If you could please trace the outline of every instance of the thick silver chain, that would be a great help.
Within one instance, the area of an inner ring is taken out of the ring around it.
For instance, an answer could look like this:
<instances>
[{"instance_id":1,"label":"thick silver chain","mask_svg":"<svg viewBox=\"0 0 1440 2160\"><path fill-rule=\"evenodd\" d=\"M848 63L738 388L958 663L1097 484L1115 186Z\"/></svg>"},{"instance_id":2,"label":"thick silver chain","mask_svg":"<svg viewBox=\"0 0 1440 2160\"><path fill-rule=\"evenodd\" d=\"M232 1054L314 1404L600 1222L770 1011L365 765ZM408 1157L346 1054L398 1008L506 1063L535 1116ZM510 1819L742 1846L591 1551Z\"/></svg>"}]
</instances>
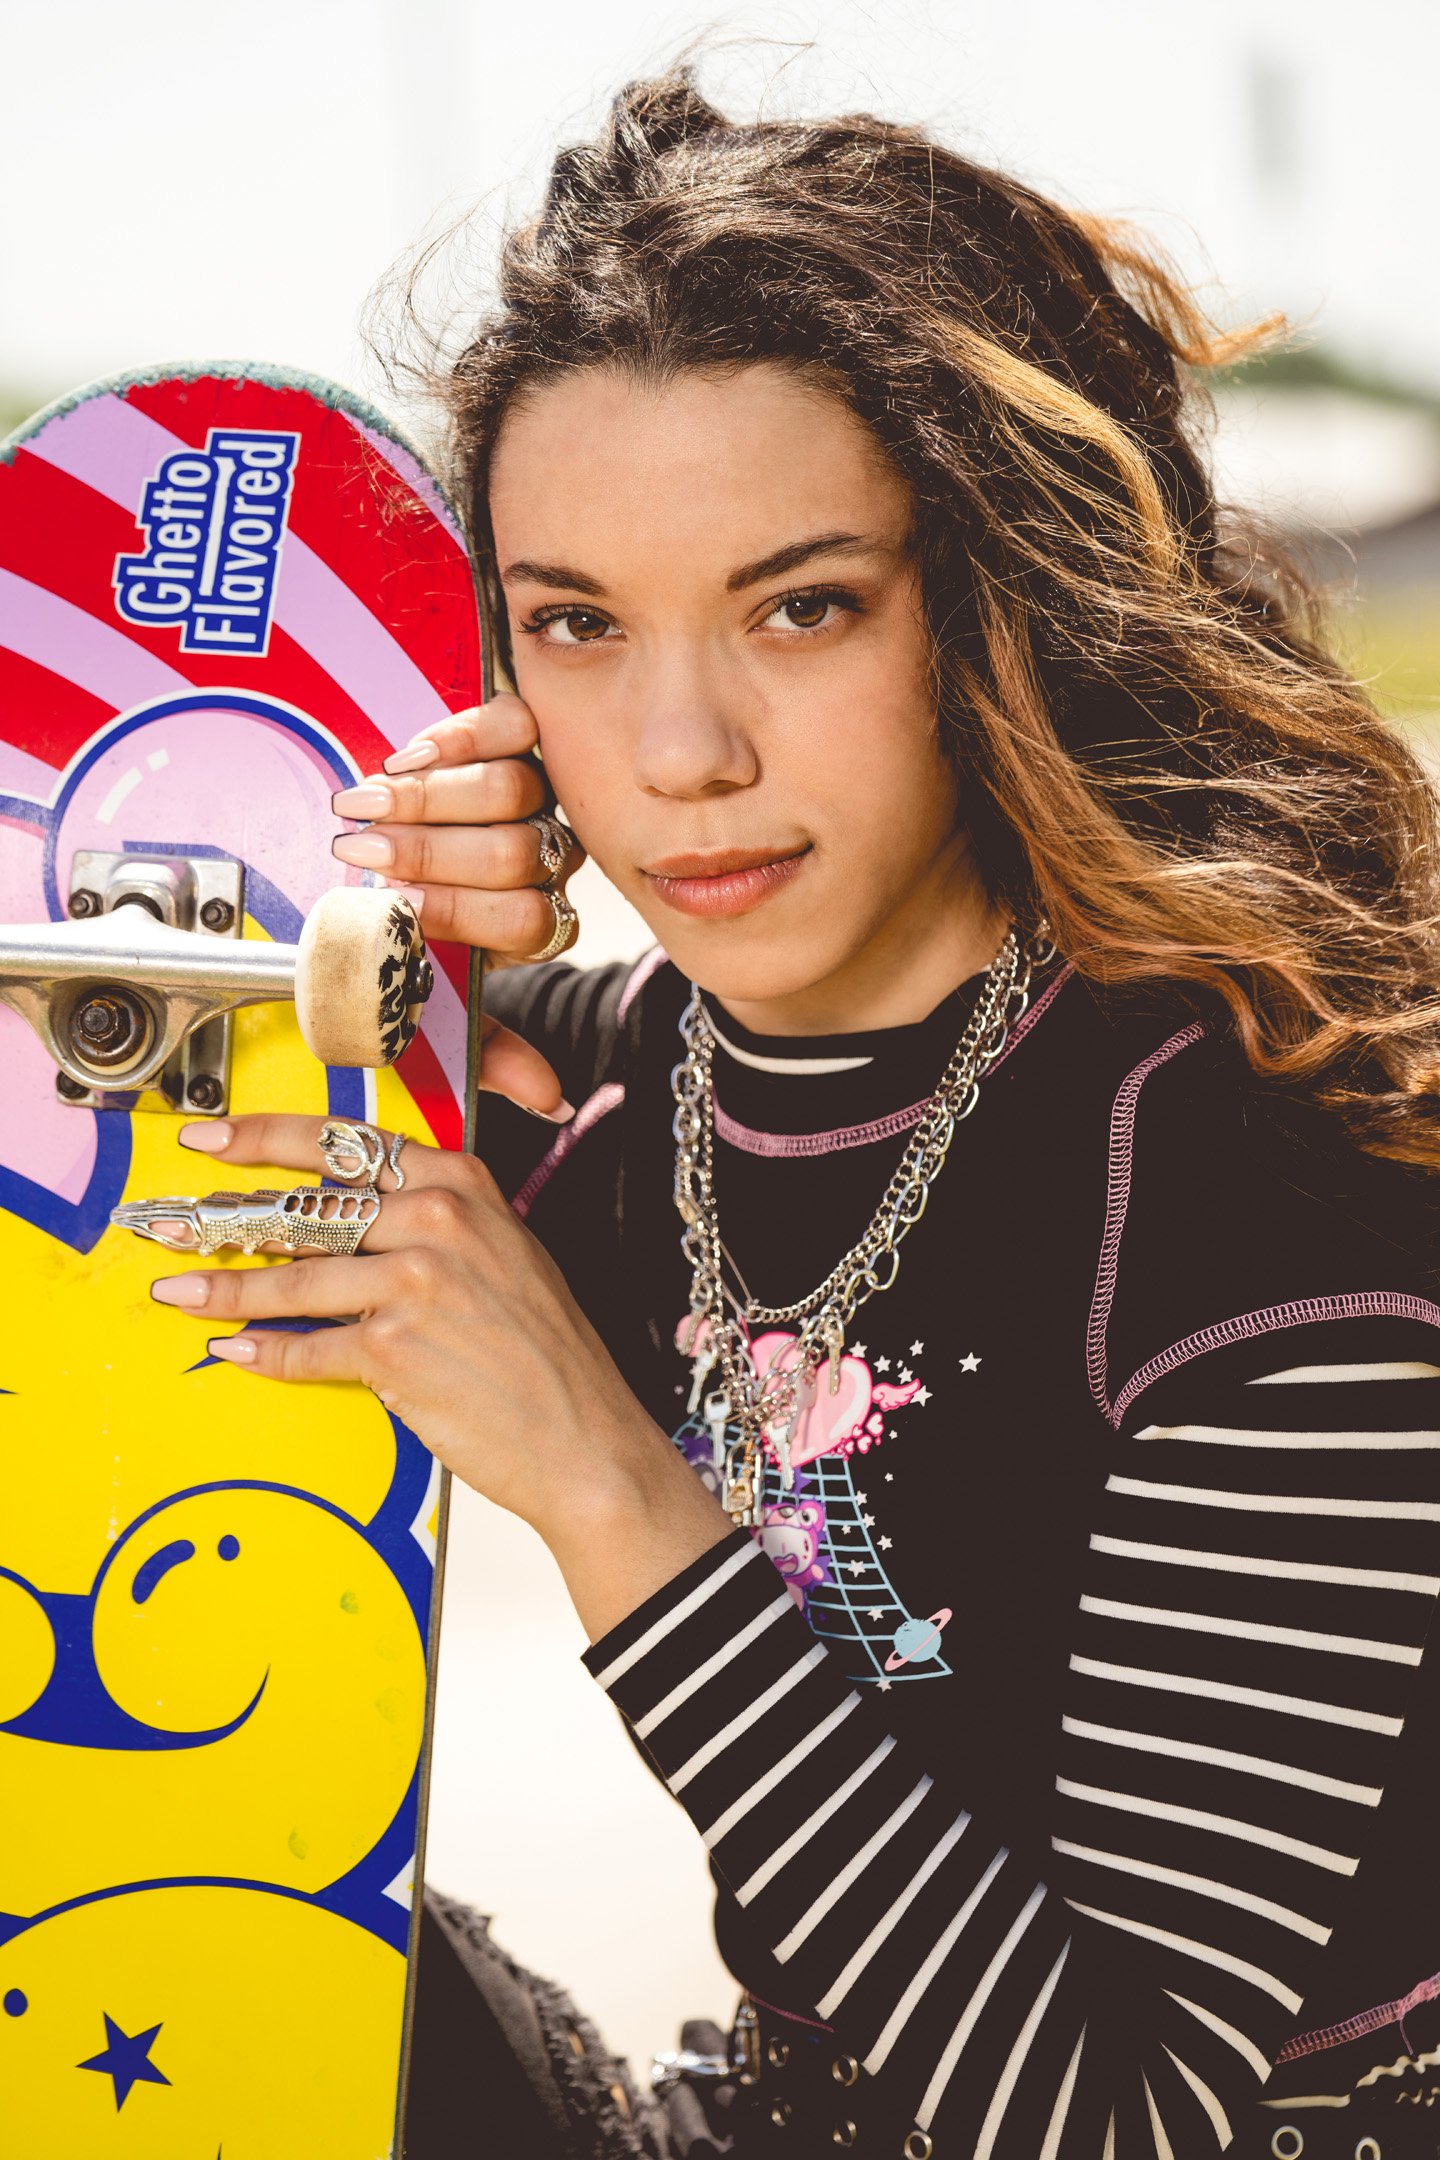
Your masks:
<instances>
[{"instance_id":1,"label":"thick silver chain","mask_svg":"<svg viewBox=\"0 0 1440 2160\"><path fill-rule=\"evenodd\" d=\"M772 1306L733 1292L726 1281L714 1183L713 1033L696 984L680 1023L687 1053L673 1071L676 1205L684 1225L681 1247L692 1266L691 1320L681 1347L695 1358L694 1411L706 1376L718 1366L721 1385L705 1398L704 1413L715 1440L717 1470L723 1462L722 1502L739 1525L760 1521L763 1435L770 1436L780 1462L783 1488L791 1488L790 1446L798 1419L813 1396L819 1366L828 1361L829 1393L837 1392L846 1334L859 1307L897 1279L903 1238L925 1212L929 1191L947 1156L956 1128L976 1107L981 1079L1004 1048L1011 1029L1027 1009L1032 972L1054 954L1044 918L1025 945L1012 927L988 968L977 1004L864 1234L809 1295L788 1305ZM752 1328L790 1323L797 1327L760 1374L750 1351Z\"/></svg>"}]
</instances>

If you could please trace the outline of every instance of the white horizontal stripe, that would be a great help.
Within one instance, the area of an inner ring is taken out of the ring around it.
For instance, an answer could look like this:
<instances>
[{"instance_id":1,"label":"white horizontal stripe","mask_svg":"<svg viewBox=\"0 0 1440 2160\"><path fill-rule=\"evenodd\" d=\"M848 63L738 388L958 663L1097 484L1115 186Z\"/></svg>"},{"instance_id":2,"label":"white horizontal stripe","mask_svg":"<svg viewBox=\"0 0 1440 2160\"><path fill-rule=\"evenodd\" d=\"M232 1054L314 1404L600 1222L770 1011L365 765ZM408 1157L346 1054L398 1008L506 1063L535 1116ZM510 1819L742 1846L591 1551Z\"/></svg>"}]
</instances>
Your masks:
<instances>
[{"instance_id":1,"label":"white horizontal stripe","mask_svg":"<svg viewBox=\"0 0 1440 2160\"><path fill-rule=\"evenodd\" d=\"M671 1791L677 1793L779 1700L827 1655L824 1645L818 1642L804 1657L743 1708L741 1712L691 1756L667 1781Z\"/></svg>"},{"instance_id":2,"label":"white horizontal stripe","mask_svg":"<svg viewBox=\"0 0 1440 2160\"><path fill-rule=\"evenodd\" d=\"M968 1813L962 1813L950 1827L900 1894L853 1954L827 1993L816 2005L817 2015L827 2020L876 1951L888 1937L909 1906L963 1834L971 1819ZM791 1953L783 1943L775 1953L782 1961Z\"/></svg>"},{"instance_id":3,"label":"white horizontal stripe","mask_svg":"<svg viewBox=\"0 0 1440 2160\"><path fill-rule=\"evenodd\" d=\"M596 1676L597 1684L603 1689L608 1689L638 1662L681 1622L702 1605L743 1567L766 1556L754 1540L747 1540L726 1562L674 1606Z\"/></svg>"},{"instance_id":4,"label":"white horizontal stripe","mask_svg":"<svg viewBox=\"0 0 1440 2160\"><path fill-rule=\"evenodd\" d=\"M1120 1539L1096 1533L1090 1537L1090 1549L1118 1556L1219 1571L1416 1593L1432 1597L1440 1594L1440 1578L1387 1570L1355 1568L1315 1562L1286 1561L1273 1558L1221 1553Z\"/></svg>"},{"instance_id":5,"label":"white horizontal stripe","mask_svg":"<svg viewBox=\"0 0 1440 2160\"><path fill-rule=\"evenodd\" d=\"M894 1736L886 1735L862 1765L828 1795L820 1807L792 1833L735 1893L737 1902L743 1906L751 1902L813 1836L816 1830L838 1811L868 1778L895 1746Z\"/></svg>"},{"instance_id":6,"label":"white horizontal stripe","mask_svg":"<svg viewBox=\"0 0 1440 2160\"><path fill-rule=\"evenodd\" d=\"M1256 1376L1245 1385L1399 1379L1440 1377L1440 1366L1417 1361L1378 1361L1371 1363L1349 1363L1302 1365Z\"/></svg>"},{"instance_id":7,"label":"white horizontal stripe","mask_svg":"<svg viewBox=\"0 0 1440 2160\"><path fill-rule=\"evenodd\" d=\"M1166 1994L1240 2054L1263 2081L1269 2077L1272 2067L1270 2060L1249 2038L1207 2006L1196 2003L1167 1988Z\"/></svg>"},{"instance_id":8,"label":"white horizontal stripe","mask_svg":"<svg viewBox=\"0 0 1440 2160\"><path fill-rule=\"evenodd\" d=\"M997 2084L979 2134L972 2160L991 2160L995 2137L1036 2031L1054 1992L1071 1946L1067 1939L1018 2035ZM916 2117L922 2128L929 2129L928 2119Z\"/></svg>"},{"instance_id":9,"label":"white horizontal stripe","mask_svg":"<svg viewBox=\"0 0 1440 2160\"><path fill-rule=\"evenodd\" d=\"M1137 1440L1178 1439L1198 1444L1246 1448L1272 1448L1301 1452L1345 1449L1359 1452L1383 1450L1440 1448L1440 1431L1429 1429L1408 1431L1354 1430L1293 1431L1222 1427L1199 1424L1152 1425L1136 1433Z\"/></svg>"},{"instance_id":10,"label":"white horizontal stripe","mask_svg":"<svg viewBox=\"0 0 1440 2160\"><path fill-rule=\"evenodd\" d=\"M1021 1912L1014 1921L971 1995L921 2100L915 2119L919 2127L928 2132L957 2062L1016 1945L1027 1929L1047 1894L1044 1884L1036 1887ZM1051 1980L1058 1976L1058 1963Z\"/></svg>"},{"instance_id":11,"label":"white horizontal stripe","mask_svg":"<svg viewBox=\"0 0 1440 2160\"><path fill-rule=\"evenodd\" d=\"M1227 1884L1160 1864L1120 1854L1109 1853L1052 1836L1051 1843L1055 1852L1093 1864L1182 1889L1254 1913L1323 1946L1334 1931L1280 1904Z\"/></svg>"},{"instance_id":12,"label":"white horizontal stripe","mask_svg":"<svg viewBox=\"0 0 1440 2160\"><path fill-rule=\"evenodd\" d=\"M1083 2026L1061 2085L1038 2160L1057 2160L1070 2102L1077 2079L1081 2053L1088 2028Z\"/></svg>"},{"instance_id":13,"label":"white horizontal stripe","mask_svg":"<svg viewBox=\"0 0 1440 2160\"><path fill-rule=\"evenodd\" d=\"M1174 2152L1159 2115L1147 2077L1142 2072L1142 2080L1156 2153L1156 2160L1175 2160Z\"/></svg>"},{"instance_id":14,"label":"white horizontal stripe","mask_svg":"<svg viewBox=\"0 0 1440 2160\"><path fill-rule=\"evenodd\" d=\"M1309 1515L1349 1516L1366 1519L1440 1521L1440 1504L1408 1501L1373 1501L1322 1496L1262 1495L1152 1482L1113 1474L1107 1480L1107 1490L1134 1496L1231 1510Z\"/></svg>"},{"instance_id":15,"label":"white horizontal stripe","mask_svg":"<svg viewBox=\"0 0 1440 2160\"><path fill-rule=\"evenodd\" d=\"M1100 1616L1149 1625L1359 1657L1413 1666L1420 1664L1422 1649L1405 1645L1165 1608L1155 1608L1086 1595L1079 1600L1080 1610Z\"/></svg>"},{"instance_id":16,"label":"white horizontal stripe","mask_svg":"<svg viewBox=\"0 0 1440 2160\"><path fill-rule=\"evenodd\" d=\"M801 1737L790 1750L731 1804L702 1834L705 1843L712 1848L811 1751L819 1746L859 1704L860 1696L853 1690L839 1705L832 1709L816 1728Z\"/></svg>"},{"instance_id":17,"label":"white horizontal stripe","mask_svg":"<svg viewBox=\"0 0 1440 2160\"><path fill-rule=\"evenodd\" d=\"M1112 1664L1072 1653L1069 1663L1072 1670L1100 1679L1213 1700L1223 1700L1394 1737L1400 1735L1405 1720L1341 1706L1189 1675L1179 1675Z\"/></svg>"},{"instance_id":18,"label":"white horizontal stripe","mask_svg":"<svg viewBox=\"0 0 1440 2160\"><path fill-rule=\"evenodd\" d=\"M744 1050L730 1041L720 1030L707 1007L706 1012L712 1034L725 1051L740 1064L764 1072L788 1075L820 1075L848 1071L868 1066L874 1061L870 1056L842 1058L778 1057Z\"/></svg>"},{"instance_id":19,"label":"white horizontal stripe","mask_svg":"<svg viewBox=\"0 0 1440 2160\"><path fill-rule=\"evenodd\" d=\"M1352 1876L1358 1866L1358 1856L1347 1856L1263 1826L1160 1800L1118 1793L1057 1775L1056 1790L1064 1796L1121 1811L1201 1829L1249 1843L1257 1843L1335 1873Z\"/></svg>"},{"instance_id":20,"label":"white horizontal stripe","mask_svg":"<svg viewBox=\"0 0 1440 2160\"><path fill-rule=\"evenodd\" d=\"M1325 2094L1301 2096L1288 2096L1283 2099L1260 2097L1257 2104L1262 2106L1287 2112L1310 2108L1344 2108L1351 2104L1352 2095L1348 2094Z\"/></svg>"},{"instance_id":21,"label":"white horizontal stripe","mask_svg":"<svg viewBox=\"0 0 1440 2160\"><path fill-rule=\"evenodd\" d=\"M1333 1797L1369 1806L1379 1805L1381 1789L1353 1784L1289 1764L1181 1740L1095 1725L1066 1716L1062 1718L1062 1729L1076 1736L1154 1754L1210 1764L1298 1786Z\"/></svg>"},{"instance_id":22,"label":"white horizontal stripe","mask_svg":"<svg viewBox=\"0 0 1440 2160\"><path fill-rule=\"evenodd\" d=\"M1085 1916L1192 1957L1251 1985L1278 2001L1292 2014L1299 2011L1304 1998L1275 1976L1214 1946L1145 1923L1066 1899L1066 1903Z\"/></svg>"},{"instance_id":23,"label":"white horizontal stripe","mask_svg":"<svg viewBox=\"0 0 1440 2160\"><path fill-rule=\"evenodd\" d=\"M874 1857L907 1820L933 1785L929 1774L922 1776L912 1791L843 1868L834 1876L818 1899L812 1903L799 1923L783 1940L775 1954L783 1961L787 1960L859 1878Z\"/></svg>"},{"instance_id":24,"label":"white horizontal stripe","mask_svg":"<svg viewBox=\"0 0 1440 2160\"><path fill-rule=\"evenodd\" d=\"M1166 2045L1165 2051L1199 2100L1216 2134L1219 2148L1223 2151L1233 2140L1233 2130L1216 2096L1207 2084Z\"/></svg>"},{"instance_id":25,"label":"white horizontal stripe","mask_svg":"<svg viewBox=\"0 0 1440 2160\"><path fill-rule=\"evenodd\" d=\"M645 1738L687 1700L701 1689L775 1622L783 1612L794 1607L788 1590L782 1590L779 1596L758 1614L735 1636L726 1641L707 1659L693 1669L650 1710L633 1725L638 1738Z\"/></svg>"},{"instance_id":26,"label":"white horizontal stripe","mask_svg":"<svg viewBox=\"0 0 1440 2160\"><path fill-rule=\"evenodd\" d=\"M898 2037L935 1975L1009 1855L1008 1848L1001 1847L996 1853L982 1876L945 1928L905 1988L880 2034L864 2061L864 2066L873 2076L882 2068Z\"/></svg>"}]
</instances>

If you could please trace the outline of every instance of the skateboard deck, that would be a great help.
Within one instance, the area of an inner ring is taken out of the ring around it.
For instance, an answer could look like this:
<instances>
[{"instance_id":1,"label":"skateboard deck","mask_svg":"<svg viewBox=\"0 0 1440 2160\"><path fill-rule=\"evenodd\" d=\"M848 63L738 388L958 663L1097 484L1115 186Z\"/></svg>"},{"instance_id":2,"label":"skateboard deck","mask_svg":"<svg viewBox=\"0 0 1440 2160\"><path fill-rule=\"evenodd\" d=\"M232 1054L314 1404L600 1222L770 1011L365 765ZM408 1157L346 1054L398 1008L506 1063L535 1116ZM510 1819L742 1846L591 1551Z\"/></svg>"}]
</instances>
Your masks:
<instances>
[{"instance_id":1,"label":"skateboard deck","mask_svg":"<svg viewBox=\"0 0 1440 2160\"><path fill-rule=\"evenodd\" d=\"M31 2160L374 2160L401 2152L402 2055L423 1875L423 1810L447 1484L428 1451L363 1388L273 1384L205 1357L202 1331L149 1299L150 1280L178 1264L109 1221L122 1201L275 1184L274 1171L223 1170L177 1145L183 1111L286 1109L362 1121L457 1148L465 1137L468 954L436 947L433 988L411 1046L387 1070L318 1062L286 1001L251 1003L192 1032L144 1088L75 1079L21 1014L0 1003L0 2157ZM40 414L0 449L0 927L135 923L141 910L113 902L140 878L144 911L224 944L227 964L269 965L329 888L375 883L333 860L331 796L429 723L480 700L485 666L474 581L457 521L413 452L378 414L336 387L268 368L220 364L102 381ZM117 1006L94 997L70 1031L104 1056Z\"/></svg>"}]
</instances>

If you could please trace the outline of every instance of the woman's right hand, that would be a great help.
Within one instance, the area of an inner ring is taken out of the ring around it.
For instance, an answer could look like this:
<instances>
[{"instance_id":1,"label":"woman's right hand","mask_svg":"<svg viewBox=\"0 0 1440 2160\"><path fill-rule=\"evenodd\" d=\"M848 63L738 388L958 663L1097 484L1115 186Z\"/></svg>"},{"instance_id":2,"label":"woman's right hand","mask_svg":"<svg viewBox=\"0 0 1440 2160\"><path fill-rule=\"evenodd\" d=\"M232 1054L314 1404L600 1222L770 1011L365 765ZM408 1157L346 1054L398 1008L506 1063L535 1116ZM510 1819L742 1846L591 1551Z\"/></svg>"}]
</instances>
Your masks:
<instances>
[{"instance_id":1,"label":"woman's right hand","mask_svg":"<svg viewBox=\"0 0 1440 2160\"><path fill-rule=\"evenodd\" d=\"M545 947L555 931L555 913L541 888L550 879L541 862L541 834L525 820L549 804L543 774L531 755L539 741L533 715L517 695L506 694L432 725L385 761L384 769L334 796L335 813L347 821L363 821L363 830L342 832L331 845L340 861L379 872L413 901L428 938L454 940L483 950L486 971L523 962ZM483 1020L481 1084L544 1116L569 1112L553 1070L540 1052L497 1023ZM586 857L576 838L554 882L561 888Z\"/></svg>"}]
</instances>

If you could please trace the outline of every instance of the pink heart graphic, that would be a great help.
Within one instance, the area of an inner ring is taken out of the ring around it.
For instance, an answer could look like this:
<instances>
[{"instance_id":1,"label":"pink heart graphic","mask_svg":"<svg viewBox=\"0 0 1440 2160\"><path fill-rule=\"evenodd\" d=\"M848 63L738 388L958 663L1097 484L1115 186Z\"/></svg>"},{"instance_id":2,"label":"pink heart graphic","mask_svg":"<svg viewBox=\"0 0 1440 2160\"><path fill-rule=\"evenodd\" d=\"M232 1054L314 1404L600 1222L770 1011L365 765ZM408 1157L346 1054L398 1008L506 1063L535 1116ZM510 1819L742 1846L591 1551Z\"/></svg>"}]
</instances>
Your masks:
<instances>
[{"instance_id":1,"label":"pink heart graphic","mask_svg":"<svg viewBox=\"0 0 1440 2160\"><path fill-rule=\"evenodd\" d=\"M841 1360L838 1391L832 1396L828 1389L828 1366L822 1365L817 1376L814 1395L800 1416L790 1456L796 1468L835 1448L860 1432L871 1409L872 1381L869 1366L859 1357L844 1355ZM758 1371L766 1371L772 1359L796 1338L779 1330L755 1338L751 1348Z\"/></svg>"}]
</instances>

